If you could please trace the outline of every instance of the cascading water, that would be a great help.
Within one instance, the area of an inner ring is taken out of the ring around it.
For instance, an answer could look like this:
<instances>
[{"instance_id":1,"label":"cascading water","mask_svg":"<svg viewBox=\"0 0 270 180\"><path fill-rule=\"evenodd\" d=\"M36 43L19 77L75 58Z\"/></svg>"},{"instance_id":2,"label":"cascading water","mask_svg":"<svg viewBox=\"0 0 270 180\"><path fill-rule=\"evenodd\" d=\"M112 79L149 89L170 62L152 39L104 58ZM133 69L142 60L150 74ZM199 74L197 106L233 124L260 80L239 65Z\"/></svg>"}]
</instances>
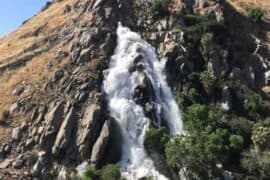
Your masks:
<instances>
[{"instance_id":1,"label":"cascading water","mask_svg":"<svg viewBox=\"0 0 270 180\"><path fill-rule=\"evenodd\" d=\"M149 126L150 122L149 118L146 117L143 106L134 99L134 92L139 81L144 81L137 71L132 71L131 69L139 64L142 68L143 73L147 78L150 83L153 92L152 96L152 100L155 105L155 125L159 126L162 122L160 121L164 120L170 131L170 135L183 134L183 127L178 107L174 99L171 91L166 82L166 78L163 72L164 70L164 65L158 59L154 48L140 37L141 36L120 25L117 30L118 42L114 55L111 58L109 69L104 72L105 77L103 87L107 97L110 114L119 124L123 138L122 154L122 158L120 163L122 175L128 179L135 180L147 176L151 176L159 180L167 179L156 170L151 159L148 156L144 148L144 135Z\"/></svg>"}]
</instances>

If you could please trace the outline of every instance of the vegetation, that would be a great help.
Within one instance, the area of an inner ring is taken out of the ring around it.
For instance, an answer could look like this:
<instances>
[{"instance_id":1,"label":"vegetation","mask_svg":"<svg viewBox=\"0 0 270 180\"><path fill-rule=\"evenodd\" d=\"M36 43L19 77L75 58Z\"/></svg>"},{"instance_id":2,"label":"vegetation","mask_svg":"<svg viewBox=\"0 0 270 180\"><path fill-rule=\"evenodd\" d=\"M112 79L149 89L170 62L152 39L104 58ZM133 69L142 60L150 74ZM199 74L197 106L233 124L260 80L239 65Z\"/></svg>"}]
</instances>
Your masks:
<instances>
[{"instance_id":1,"label":"vegetation","mask_svg":"<svg viewBox=\"0 0 270 180\"><path fill-rule=\"evenodd\" d=\"M119 168L119 166L114 164L109 164L100 169L101 170L96 170L93 166L89 166L86 170L82 178L82 180L97 180L95 179L102 180L119 180L121 178L121 174Z\"/></svg>"},{"instance_id":2,"label":"vegetation","mask_svg":"<svg viewBox=\"0 0 270 180\"><path fill-rule=\"evenodd\" d=\"M166 14L167 10L167 4L168 4L167 0L153 0L152 4L150 8L150 11L152 15L156 17L157 16L164 16Z\"/></svg>"},{"instance_id":3,"label":"vegetation","mask_svg":"<svg viewBox=\"0 0 270 180\"><path fill-rule=\"evenodd\" d=\"M264 13L262 9L258 7L253 8L249 9L248 14L252 21L256 23L261 21L261 20L264 15Z\"/></svg>"},{"instance_id":4,"label":"vegetation","mask_svg":"<svg viewBox=\"0 0 270 180\"><path fill-rule=\"evenodd\" d=\"M155 128L149 128L149 129L146 133L145 137L144 144L147 150L151 152L151 151L158 152L163 152L165 148L165 144L169 141L169 138L167 130L165 127L162 127L157 129Z\"/></svg>"}]
</instances>

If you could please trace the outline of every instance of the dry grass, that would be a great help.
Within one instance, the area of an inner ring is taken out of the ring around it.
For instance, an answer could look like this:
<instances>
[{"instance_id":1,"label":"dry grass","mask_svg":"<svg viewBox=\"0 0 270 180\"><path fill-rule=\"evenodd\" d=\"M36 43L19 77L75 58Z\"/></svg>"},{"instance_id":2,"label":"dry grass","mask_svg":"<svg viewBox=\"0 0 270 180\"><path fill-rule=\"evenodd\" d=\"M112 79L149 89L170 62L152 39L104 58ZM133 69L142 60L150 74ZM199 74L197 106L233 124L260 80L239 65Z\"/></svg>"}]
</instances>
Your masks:
<instances>
[{"instance_id":1,"label":"dry grass","mask_svg":"<svg viewBox=\"0 0 270 180\"><path fill-rule=\"evenodd\" d=\"M26 49L31 46L31 45L40 41L49 34L56 29L62 27L70 21L70 18L66 18L63 14L64 7L68 4L74 3L74 0L66 0L61 2L53 4L49 8L35 16L15 31L0 39L0 61L21 54ZM38 37L34 35L36 30L43 26L44 26ZM25 36L29 33L30 37L19 38Z\"/></svg>"}]
</instances>

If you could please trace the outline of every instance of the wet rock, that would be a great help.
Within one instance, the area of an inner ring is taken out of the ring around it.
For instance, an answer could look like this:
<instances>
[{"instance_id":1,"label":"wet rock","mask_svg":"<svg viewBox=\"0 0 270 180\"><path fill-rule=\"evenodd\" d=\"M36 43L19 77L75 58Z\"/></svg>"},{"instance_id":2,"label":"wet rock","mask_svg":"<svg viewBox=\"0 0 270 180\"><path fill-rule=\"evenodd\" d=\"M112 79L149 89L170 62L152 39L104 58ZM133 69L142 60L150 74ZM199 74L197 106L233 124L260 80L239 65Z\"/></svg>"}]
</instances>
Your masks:
<instances>
[{"instance_id":1,"label":"wet rock","mask_svg":"<svg viewBox=\"0 0 270 180\"><path fill-rule=\"evenodd\" d=\"M77 144L79 152L82 158L86 158L91 152L92 147L98 135L99 131L101 128L101 108L99 105L95 104L93 104L86 109L85 114L82 120L81 121L80 129L78 131L79 133L77 139Z\"/></svg>"},{"instance_id":2,"label":"wet rock","mask_svg":"<svg viewBox=\"0 0 270 180\"><path fill-rule=\"evenodd\" d=\"M232 99L229 88L226 86L223 88L222 94L222 98L221 109L223 112L227 112L231 110L232 103Z\"/></svg>"},{"instance_id":3,"label":"wet rock","mask_svg":"<svg viewBox=\"0 0 270 180\"><path fill-rule=\"evenodd\" d=\"M66 149L69 143L72 132L75 126L76 120L76 112L74 107L71 107L70 111L69 112L63 122L57 135L55 143L52 149L52 153L57 156L58 154L59 156L60 151L62 151Z\"/></svg>"},{"instance_id":4,"label":"wet rock","mask_svg":"<svg viewBox=\"0 0 270 180\"><path fill-rule=\"evenodd\" d=\"M92 150L91 157L91 162L92 162L98 165L101 163L102 159L104 156L105 151L109 140L111 136L111 123L110 121L106 121L103 126L101 133L94 145Z\"/></svg>"}]
</instances>

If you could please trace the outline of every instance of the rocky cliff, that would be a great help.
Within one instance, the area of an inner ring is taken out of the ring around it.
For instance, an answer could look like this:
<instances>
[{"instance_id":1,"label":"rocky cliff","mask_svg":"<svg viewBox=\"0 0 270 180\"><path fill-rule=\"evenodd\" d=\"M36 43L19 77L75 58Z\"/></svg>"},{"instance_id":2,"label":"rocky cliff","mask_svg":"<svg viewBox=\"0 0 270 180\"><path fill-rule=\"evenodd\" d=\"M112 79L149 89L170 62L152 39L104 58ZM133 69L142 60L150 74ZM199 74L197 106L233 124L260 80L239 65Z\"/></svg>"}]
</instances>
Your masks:
<instances>
[{"instance_id":1,"label":"rocky cliff","mask_svg":"<svg viewBox=\"0 0 270 180\"><path fill-rule=\"evenodd\" d=\"M233 117L244 117L253 124L267 118L270 114L269 96L270 70L269 34L270 26L266 15L265 21L258 24L253 23L248 17L237 9L232 1L198 0L173 0L166 2L166 8L154 10L152 0L55 0L46 5L37 15L27 21L16 31L0 39L0 121L0 179L50 179L57 178L66 180L77 173L78 166L86 162L100 168L109 163L117 163L121 155L121 139L118 127L108 111L106 98L102 89L103 71L108 68L109 62L117 43L116 30L119 22L137 32L155 48L160 60L164 61L166 68L167 81L175 94L194 98L197 103L210 105L215 107L220 116L216 120L229 130ZM245 111L246 106L255 92L260 98L260 108L255 112ZM240 162L231 160L233 166L228 168L231 172L236 167L235 174L246 174L238 167ZM142 93L141 101L148 97L147 93L150 88L146 86ZM170 178L179 179L172 168L163 173L175 174ZM152 158L163 162L163 157L155 158L154 152ZM180 108L185 111L186 105L179 103ZM249 141L245 150L254 145Z\"/></svg>"}]
</instances>

